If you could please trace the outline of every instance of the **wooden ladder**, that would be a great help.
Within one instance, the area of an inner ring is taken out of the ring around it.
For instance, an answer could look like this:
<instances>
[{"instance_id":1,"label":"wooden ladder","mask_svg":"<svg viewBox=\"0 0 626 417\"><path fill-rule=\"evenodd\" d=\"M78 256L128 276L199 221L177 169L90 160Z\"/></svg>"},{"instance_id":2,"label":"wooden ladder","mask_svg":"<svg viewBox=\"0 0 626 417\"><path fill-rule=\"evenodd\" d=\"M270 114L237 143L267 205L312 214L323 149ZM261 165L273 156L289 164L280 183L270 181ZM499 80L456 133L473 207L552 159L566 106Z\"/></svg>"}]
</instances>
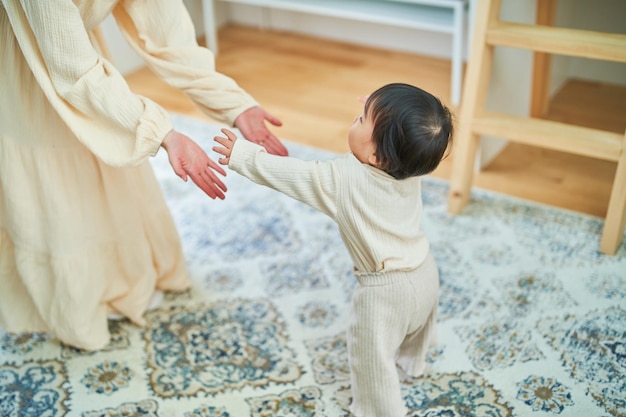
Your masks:
<instances>
[{"instance_id":1,"label":"wooden ladder","mask_svg":"<svg viewBox=\"0 0 626 417\"><path fill-rule=\"evenodd\" d=\"M481 135L493 136L524 144L616 162L617 166L600 244L600 252L614 255L623 238L626 215L626 132L622 134L540 119L537 111L531 112L531 117L519 117L486 110L486 103L495 46L502 46L532 50L540 60L553 54L620 62L626 62L626 35L555 27L542 24L519 24L500 20L501 0L477 0L473 37L464 85L458 133L456 139L448 205L449 213L459 214L469 202L476 156ZM538 8L556 4L553 0L538 0ZM550 6L553 13L556 8Z\"/></svg>"}]
</instances>

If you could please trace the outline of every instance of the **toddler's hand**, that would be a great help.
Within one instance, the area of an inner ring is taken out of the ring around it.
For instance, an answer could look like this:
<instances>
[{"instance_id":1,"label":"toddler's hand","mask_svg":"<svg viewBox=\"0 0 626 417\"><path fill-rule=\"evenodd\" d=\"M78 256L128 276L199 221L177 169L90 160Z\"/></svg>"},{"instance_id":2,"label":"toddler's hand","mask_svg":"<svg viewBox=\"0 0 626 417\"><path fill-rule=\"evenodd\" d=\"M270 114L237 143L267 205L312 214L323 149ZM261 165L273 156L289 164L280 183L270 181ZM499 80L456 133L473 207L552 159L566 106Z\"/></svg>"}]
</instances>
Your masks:
<instances>
[{"instance_id":1,"label":"toddler's hand","mask_svg":"<svg viewBox=\"0 0 626 417\"><path fill-rule=\"evenodd\" d=\"M230 156L235 143L238 137L228 129L224 128L220 131L225 134L227 137L215 136L213 140L223 146L215 146L211 149L224 156L218 160L218 162L223 165L228 165L230 160Z\"/></svg>"}]
</instances>

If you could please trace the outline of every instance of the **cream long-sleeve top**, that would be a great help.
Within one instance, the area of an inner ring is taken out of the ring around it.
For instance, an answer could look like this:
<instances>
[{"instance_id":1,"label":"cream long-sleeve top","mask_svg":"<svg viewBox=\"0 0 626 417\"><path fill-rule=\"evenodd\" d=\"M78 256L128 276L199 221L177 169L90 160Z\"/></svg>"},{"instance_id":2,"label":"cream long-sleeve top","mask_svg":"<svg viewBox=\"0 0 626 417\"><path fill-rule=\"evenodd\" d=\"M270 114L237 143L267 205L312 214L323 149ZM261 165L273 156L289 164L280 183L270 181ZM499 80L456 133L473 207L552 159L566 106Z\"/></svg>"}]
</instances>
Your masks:
<instances>
[{"instance_id":1,"label":"cream long-sleeve top","mask_svg":"<svg viewBox=\"0 0 626 417\"><path fill-rule=\"evenodd\" d=\"M120 30L130 45L146 63L148 67L169 84L185 92L204 112L221 121L232 125L239 114L258 103L230 78L215 71L214 57L210 50L198 46L194 26L182 0L153 0L149 1L115 0L1 0L20 46L30 68L53 108L78 139L101 160L113 166L136 166L157 152L164 137L172 128L169 116L165 110L151 100L133 93L116 67L99 53L90 32L112 13ZM17 137L23 135L20 124L12 125L9 117L2 129L6 135ZM4 88L22 88L18 85L6 85L6 80L0 80Z\"/></svg>"},{"instance_id":2,"label":"cream long-sleeve top","mask_svg":"<svg viewBox=\"0 0 626 417\"><path fill-rule=\"evenodd\" d=\"M229 168L259 184L275 189L324 213L337 223L342 238L358 271L367 273L400 270L411 270L421 265L429 252L429 243L420 226L422 212L421 179L417 177L399 180L376 168L360 162L350 153L329 161L306 161L291 157L281 157L268 154L263 147L239 138L235 143L230 157Z\"/></svg>"}]
</instances>

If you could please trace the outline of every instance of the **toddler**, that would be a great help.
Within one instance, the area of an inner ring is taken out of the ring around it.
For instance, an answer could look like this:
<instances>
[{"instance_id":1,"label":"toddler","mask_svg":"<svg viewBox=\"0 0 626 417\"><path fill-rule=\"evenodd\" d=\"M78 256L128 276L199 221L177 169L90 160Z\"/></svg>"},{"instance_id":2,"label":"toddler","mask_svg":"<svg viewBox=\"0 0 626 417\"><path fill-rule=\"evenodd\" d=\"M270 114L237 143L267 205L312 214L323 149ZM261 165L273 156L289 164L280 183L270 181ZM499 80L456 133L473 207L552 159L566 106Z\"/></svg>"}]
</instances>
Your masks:
<instances>
[{"instance_id":1,"label":"toddler","mask_svg":"<svg viewBox=\"0 0 626 417\"><path fill-rule=\"evenodd\" d=\"M353 296L347 339L351 372L352 403L351 412L358 417L400 417L406 414L396 365L409 376L417 376L424 372L427 348L435 343L435 331L439 284L438 270L429 248L429 243L420 226L422 209L420 177L433 171L444 157L451 143L453 129L451 113L438 98L419 88L405 84L396 83L382 86L367 98L363 112L355 118L348 135L350 153L329 161L306 161L294 158L271 155L262 147L246 140L239 140L230 130L222 129L226 137L216 136L215 141L221 145L212 148L222 156L218 162L258 183L272 188L313 207L331 217L338 225L341 236L351 256L358 285Z\"/></svg>"}]
</instances>

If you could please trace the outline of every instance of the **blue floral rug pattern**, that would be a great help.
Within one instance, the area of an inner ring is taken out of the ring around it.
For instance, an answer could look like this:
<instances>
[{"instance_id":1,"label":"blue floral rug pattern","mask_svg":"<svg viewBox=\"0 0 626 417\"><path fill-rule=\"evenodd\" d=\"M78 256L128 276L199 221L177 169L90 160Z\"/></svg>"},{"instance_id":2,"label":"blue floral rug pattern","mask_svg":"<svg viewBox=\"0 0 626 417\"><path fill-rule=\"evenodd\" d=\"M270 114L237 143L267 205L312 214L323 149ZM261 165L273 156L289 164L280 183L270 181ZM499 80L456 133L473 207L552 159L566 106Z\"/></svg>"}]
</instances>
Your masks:
<instances>
[{"instance_id":1,"label":"blue floral rug pattern","mask_svg":"<svg viewBox=\"0 0 626 417\"><path fill-rule=\"evenodd\" d=\"M0 417L107 417L128 416L235 417L286 416L349 417L350 384L345 335L349 302L355 284L350 261L333 221L309 208L230 172L227 178L228 192L226 201L211 201L190 183L184 183L172 174L165 155L159 153L152 163L180 232L194 287L185 293L167 293L160 307L147 313L143 329L123 320L109 321L112 341L103 351L87 353L64 345L41 333L7 334L0 329ZM447 182L429 177L423 181L424 226L440 271L439 346L429 351L427 373L419 378L403 377L402 392L411 417L475 417L626 416L626 256L626 245L613 258L597 252L603 220L474 189L471 203L461 216L447 214ZM175 116L175 125L209 150L219 127L201 121ZM307 159L327 159L334 154L289 143L291 154Z\"/></svg>"},{"instance_id":2,"label":"blue floral rug pattern","mask_svg":"<svg viewBox=\"0 0 626 417\"><path fill-rule=\"evenodd\" d=\"M150 384L154 393L163 398L195 396L200 391L216 394L229 390L238 390L247 385L264 387L271 383L292 383L300 378L301 371L290 350L276 310L269 300L252 300L232 300L191 308L179 306L154 311L147 313L148 323L143 335L146 342L147 362L150 369Z\"/></svg>"}]
</instances>

